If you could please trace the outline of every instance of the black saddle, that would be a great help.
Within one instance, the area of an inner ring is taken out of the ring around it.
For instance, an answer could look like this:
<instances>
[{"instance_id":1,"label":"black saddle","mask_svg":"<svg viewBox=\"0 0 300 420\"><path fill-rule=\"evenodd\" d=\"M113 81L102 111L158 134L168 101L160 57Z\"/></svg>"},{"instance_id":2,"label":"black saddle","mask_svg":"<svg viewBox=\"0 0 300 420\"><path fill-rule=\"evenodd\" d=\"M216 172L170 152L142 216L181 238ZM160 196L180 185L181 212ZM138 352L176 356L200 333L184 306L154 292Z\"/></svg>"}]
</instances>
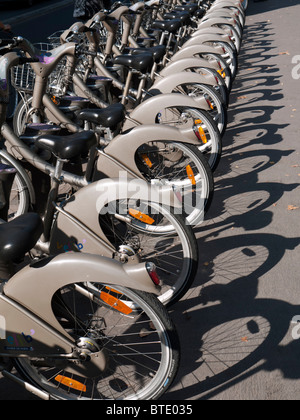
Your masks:
<instances>
[{"instance_id":1,"label":"black saddle","mask_svg":"<svg viewBox=\"0 0 300 420\"><path fill-rule=\"evenodd\" d=\"M143 53L145 54L133 55L120 55L114 58L113 60L113 64L116 64L125 66L129 68L134 69L142 73L146 73L146 72L150 71L153 65L154 61L152 54L148 53Z\"/></svg>"},{"instance_id":2,"label":"black saddle","mask_svg":"<svg viewBox=\"0 0 300 420\"><path fill-rule=\"evenodd\" d=\"M152 29L157 29L169 32L170 33L176 33L181 26L182 24L180 20L178 19L172 19L174 20L158 21L154 21L152 24Z\"/></svg>"},{"instance_id":3,"label":"black saddle","mask_svg":"<svg viewBox=\"0 0 300 420\"><path fill-rule=\"evenodd\" d=\"M162 59L166 53L166 46L162 45L158 45L158 46L151 47L146 49L147 53L151 53L155 62L157 63L161 62ZM145 53L145 48L135 48L131 50L131 54L136 55Z\"/></svg>"},{"instance_id":4,"label":"black saddle","mask_svg":"<svg viewBox=\"0 0 300 420\"><path fill-rule=\"evenodd\" d=\"M93 123L97 125L101 125L102 127L111 128L115 128L118 124L124 120L125 116L125 107L121 104L114 104L104 109L85 109L81 110L77 116L79 119Z\"/></svg>"},{"instance_id":5,"label":"black saddle","mask_svg":"<svg viewBox=\"0 0 300 420\"><path fill-rule=\"evenodd\" d=\"M70 160L84 154L88 153L92 146L96 145L97 141L96 137L93 131L84 131L68 136L42 135L36 141L35 146L41 149L49 151L59 158L66 160Z\"/></svg>"},{"instance_id":6,"label":"black saddle","mask_svg":"<svg viewBox=\"0 0 300 420\"><path fill-rule=\"evenodd\" d=\"M17 261L23 258L27 252L33 248L43 232L43 223L39 215L35 213L29 213L18 217L15 219L7 223L0 224L0 263L7 263Z\"/></svg>"},{"instance_id":7,"label":"black saddle","mask_svg":"<svg viewBox=\"0 0 300 420\"><path fill-rule=\"evenodd\" d=\"M173 19L178 19L183 23L181 24L185 24L189 22L191 14L187 11L181 11L183 12L178 11L176 12L165 13L164 18L168 20Z\"/></svg>"},{"instance_id":8,"label":"black saddle","mask_svg":"<svg viewBox=\"0 0 300 420\"><path fill-rule=\"evenodd\" d=\"M176 11L187 11L191 13L192 14L196 12L199 8L198 4L189 4L185 5L177 6L173 9Z\"/></svg>"}]
</instances>

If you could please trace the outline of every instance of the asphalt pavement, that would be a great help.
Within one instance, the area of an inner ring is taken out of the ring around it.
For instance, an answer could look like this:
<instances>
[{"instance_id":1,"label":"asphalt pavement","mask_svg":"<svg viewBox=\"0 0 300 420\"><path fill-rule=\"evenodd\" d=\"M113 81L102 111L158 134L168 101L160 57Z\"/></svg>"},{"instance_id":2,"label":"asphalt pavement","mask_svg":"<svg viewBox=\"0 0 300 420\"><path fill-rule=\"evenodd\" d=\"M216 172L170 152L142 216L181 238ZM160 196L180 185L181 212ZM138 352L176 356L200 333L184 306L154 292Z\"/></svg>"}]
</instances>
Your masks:
<instances>
[{"instance_id":1,"label":"asphalt pavement","mask_svg":"<svg viewBox=\"0 0 300 420\"><path fill-rule=\"evenodd\" d=\"M299 143L300 79L300 27L299 23L300 5L298 0L269 0L258 2L250 0L242 48L239 58L239 72L233 86L229 111L229 124L224 140L224 154L216 175L216 190L213 204L205 222L197 231L200 265L196 282L184 298L172 308L171 314L178 328L182 345L182 363L177 380L162 400L188 400L291 400L300 398L300 345L297 319L300 315L299 247L300 241L300 197L299 193L300 177ZM34 399L30 395L2 378L0 382L0 399Z\"/></svg>"}]
</instances>

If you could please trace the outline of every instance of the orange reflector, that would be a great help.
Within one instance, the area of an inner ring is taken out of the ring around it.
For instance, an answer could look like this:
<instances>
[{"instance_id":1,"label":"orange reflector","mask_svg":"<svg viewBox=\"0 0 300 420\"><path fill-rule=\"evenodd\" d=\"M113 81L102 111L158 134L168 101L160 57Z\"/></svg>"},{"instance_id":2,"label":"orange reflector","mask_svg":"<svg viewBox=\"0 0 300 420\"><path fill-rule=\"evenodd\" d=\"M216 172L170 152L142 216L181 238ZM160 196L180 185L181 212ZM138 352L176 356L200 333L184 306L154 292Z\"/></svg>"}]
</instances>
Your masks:
<instances>
[{"instance_id":1,"label":"orange reflector","mask_svg":"<svg viewBox=\"0 0 300 420\"><path fill-rule=\"evenodd\" d=\"M115 293L121 295L122 295L122 293L116 290L106 286L105 289L109 290L110 292Z\"/></svg>"},{"instance_id":2,"label":"orange reflector","mask_svg":"<svg viewBox=\"0 0 300 420\"><path fill-rule=\"evenodd\" d=\"M150 168L152 168L153 165L151 161L147 155L145 154L143 154L142 157L143 160L146 165Z\"/></svg>"},{"instance_id":3,"label":"orange reflector","mask_svg":"<svg viewBox=\"0 0 300 420\"><path fill-rule=\"evenodd\" d=\"M211 100L206 99L206 101L209 107L213 110L214 108L211 102L209 101Z\"/></svg>"},{"instance_id":4,"label":"orange reflector","mask_svg":"<svg viewBox=\"0 0 300 420\"><path fill-rule=\"evenodd\" d=\"M222 70L218 70L218 72L225 80L226 75L225 74L224 69L220 69Z\"/></svg>"},{"instance_id":5,"label":"orange reflector","mask_svg":"<svg viewBox=\"0 0 300 420\"><path fill-rule=\"evenodd\" d=\"M55 96L53 94L51 98L51 99L54 104L59 105L60 103L59 99Z\"/></svg>"},{"instance_id":6,"label":"orange reflector","mask_svg":"<svg viewBox=\"0 0 300 420\"><path fill-rule=\"evenodd\" d=\"M100 299L108 305L119 312L124 313L122 314L129 315L131 312L132 314L132 309L121 301L113 296L105 292L101 292L100 295Z\"/></svg>"},{"instance_id":7,"label":"orange reflector","mask_svg":"<svg viewBox=\"0 0 300 420\"><path fill-rule=\"evenodd\" d=\"M55 378L56 381L68 387L76 390L82 392L86 392L86 386L83 384L77 381L67 377L61 375L57 375Z\"/></svg>"},{"instance_id":8,"label":"orange reflector","mask_svg":"<svg viewBox=\"0 0 300 420\"><path fill-rule=\"evenodd\" d=\"M186 167L186 171L190 181L191 181L192 185L196 185L196 181L195 178L194 173L190 165L189 165Z\"/></svg>"},{"instance_id":9,"label":"orange reflector","mask_svg":"<svg viewBox=\"0 0 300 420\"><path fill-rule=\"evenodd\" d=\"M133 209L129 209L129 213L131 216L144 223L151 225L156 221L149 216L139 211Z\"/></svg>"},{"instance_id":10,"label":"orange reflector","mask_svg":"<svg viewBox=\"0 0 300 420\"><path fill-rule=\"evenodd\" d=\"M207 139L206 135L203 128L202 127L198 127L198 130L202 141L205 145L208 142Z\"/></svg>"}]
</instances>

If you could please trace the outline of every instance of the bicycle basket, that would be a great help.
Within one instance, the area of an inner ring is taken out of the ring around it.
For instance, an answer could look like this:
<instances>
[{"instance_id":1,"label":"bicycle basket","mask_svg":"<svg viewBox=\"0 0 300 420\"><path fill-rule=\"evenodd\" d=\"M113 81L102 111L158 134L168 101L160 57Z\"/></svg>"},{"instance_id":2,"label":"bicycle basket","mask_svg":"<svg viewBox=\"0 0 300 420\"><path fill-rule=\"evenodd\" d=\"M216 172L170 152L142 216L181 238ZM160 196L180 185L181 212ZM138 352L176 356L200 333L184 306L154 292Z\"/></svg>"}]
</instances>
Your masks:
<instances>
[{"instance_id":1,"label":"bicycle basket","mask_svg":"<svg viewBox=\"0 0 300 420\"><path fill-rule=\"evenodd\" d=\"M11 69L11 83L14 88L18 91L23 91L21 92L29 93L33 92L34 85L35 79L35 75L30 65L28 64L23 64L25 65L16 66Z\"/></svg>"},{"instance_id":2,"label":"bicycle basket","mask_svg":"<svg viewBox=\"0 0 300 420\"><path fill-rule=\"evenodd\" d=\"M12 84L15 89L22 92L27 93L32 93L34 89L35 79L35 74L30 64L26 64L18 66L12 68ZM63 94L64 88L67 82L66 80L65 73L67 59L64 56L58 64L55 69L51 74L48 81L47 91L56 95ZM33 45L40 51L46 53L53 49L54 49L54 45L49 43L39 43Z\"/></svg>"}]
</instances>

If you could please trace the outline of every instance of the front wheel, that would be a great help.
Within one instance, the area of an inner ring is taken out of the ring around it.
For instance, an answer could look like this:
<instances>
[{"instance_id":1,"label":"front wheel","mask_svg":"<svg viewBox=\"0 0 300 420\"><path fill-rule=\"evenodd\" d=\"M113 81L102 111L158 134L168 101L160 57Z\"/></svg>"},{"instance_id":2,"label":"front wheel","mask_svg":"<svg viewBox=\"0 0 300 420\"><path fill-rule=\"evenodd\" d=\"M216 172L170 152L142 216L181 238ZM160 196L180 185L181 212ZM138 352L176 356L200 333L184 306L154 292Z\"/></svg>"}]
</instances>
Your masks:
<instances>
[{"instance_id":1,"label":"front wheel","mask_svg":"<svg viewBox=\"0 0 300 420\"><path fill-rule=\"evenodd\" d=\"M104 214L99 214L99 224L108 241L115 247L115 259L125 262L133 260L144 263L154 263L162 286L159 300L165 305L171 305L177 302L190 288L195 278L198 267L198 250L196 238L191 226L187 226L183 217L172 210L157 203L144 201L137 199L110 201Z\"/></svg>"},{"instance_id":2,"label":"front wheel","mask_svg":"<svg viewBox=\"0 0 300 420\"><path fill-rule=\"evenodd\" d=\"M205 215L211 204L214 192L214 181L212 172L207 161L202 152L198 150L196 146L182 143L176 143L165 141L156 141L143 144L143 145L137 149L135 159L138 168L144 178L150 183L156 183L171 186L177 194L180 194L183 210L183 214L186 218L186 223L195 227L203 222Z\"/></svg>"},{"instance_id":3,"label":"front wheel","mask_svg":"<svg viewBox=\"0 0 300 420\"><path fill-rule=\"evenodd\" d=\"M91 284L81 283L58 290L52 300L52 309L58 321L65 330L77 343L91 349L91 355L93 359L93 351L104 354L107 362L104 371L97 370L97 356L93 364L94 373L88 360L82 361L80 370L73 359L58 360L42 357L32 359L28 357L15 360L16 368L25 379L49 394L55 400L155 400L165 393L172 383L178 370L180 357L180 346L175 327L163 305L151 294L122 287L96 283Z\"/></svg>"}]
</instances>

